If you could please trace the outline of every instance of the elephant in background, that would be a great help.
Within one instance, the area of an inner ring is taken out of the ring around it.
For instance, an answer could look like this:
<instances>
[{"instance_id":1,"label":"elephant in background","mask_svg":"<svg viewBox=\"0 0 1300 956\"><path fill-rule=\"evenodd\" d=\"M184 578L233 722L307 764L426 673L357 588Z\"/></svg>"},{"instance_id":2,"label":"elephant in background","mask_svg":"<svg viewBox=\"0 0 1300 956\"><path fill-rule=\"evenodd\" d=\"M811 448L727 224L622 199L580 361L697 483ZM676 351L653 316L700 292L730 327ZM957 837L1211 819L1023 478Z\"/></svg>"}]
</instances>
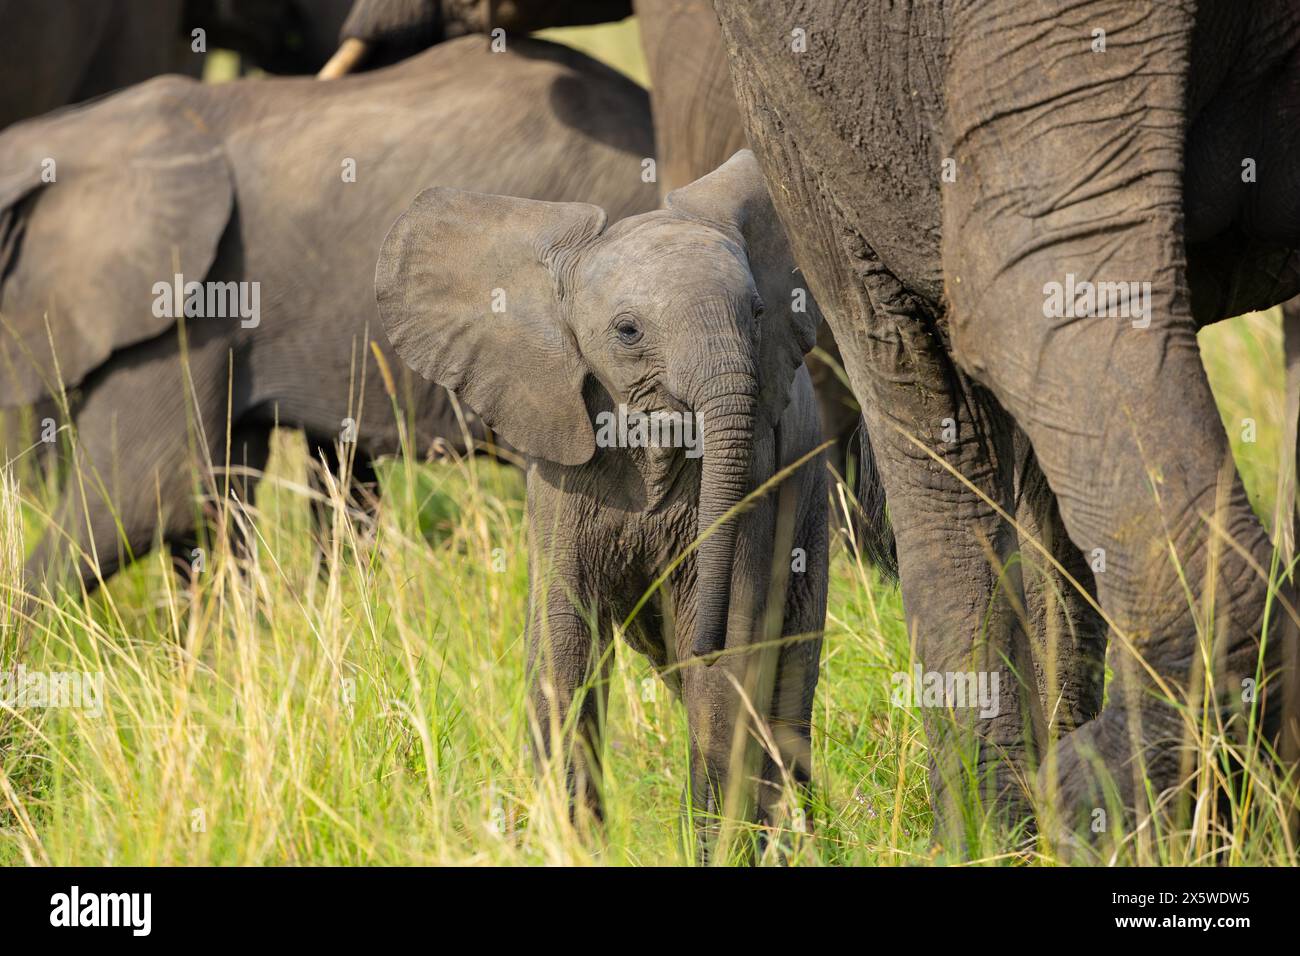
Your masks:
<instances>
[{"instance_id":1,"label":"elephant in background","mask_svg":"<svg viewBox=\"0 0 1300 956\"><path fill-rule=\"evenodd\" d=\"M973 826L953 791L975 769L981 793L1009 820L1023 815L1020 779L1038 769L1038 791L1066 831L1084 830L1111 798L1130 811L1183 780L1185 722L1162 697L1195 695L1202 660L1213 662L1215 713L1241 725L1244 678L1267 684L1257 713L1267 736L1293 747L1295 720L1284 730L1284 689L1296 676L1288 611L1265 618L1271 542L1247 502L1197 351L1195 332L1203 324L1282 302L1300 291L1296 131L1266 119L1295 111L1300 14L1287 2L1173 4L1095 0L1062 8L1045 0L873 5L851 20L827 0L716 0L738 99L795 254L836 333L876 451L895 529L905 610L927 671L989 671L1003 678L1004 707L994 716L926 714L939 835L960 842ZM1045 727L1057 702L1028 687L1035 633L1012 555L1019 541L1006 516L1019 513L1025 488L1036 488L1037 518L1088 594L1077 606L1087 639L1058 649L1058 682L1075 688L1074 713L1053 746ZM1076 281L1111 284L1101 309L1081 297L1053 305L1051 295ZM1097 674L1108 631L1092 601L1112 627L1115 680L1104 706ZM1202 636L1189 601L1216 614L1215 634ZM1094 573L1082 555L1105 553L1105 573Z\"/></svg>"},{"instance_id":2,"label":"elephant in background","mask_svg":"<svg viewBox=\"0 0 1300 956\"><path fill-rule=\"evenodd\" d=\"M209 49L218 48L238 51L245 67L251 66L276 74L304 74L318 72L334 52L338 34L351 9L351 0L185 0L185 34L196 28L206 29Z\"/></svg>"},{"instance_id":3,"label":"elephant in background","mask_svg":"<svg viewBox=\"0 0 1300 956\"><path fill-rule=\"evenodd\" d=\"M485 34L498 28L514 35L542 29L617 21L636 14L650 79L650 92L658 148L656 175L663 195L709 174L745 145L744 127L735 103L715 15L708 0L497 0L355 0L339 35L342 45L353 44L351 54L345 57L348 67L399 58L448 38L469 33Z\"/></svg>"},{"instance_id":4,"label":"elephant in background","mask_svg":"<svg viewBox=\"0 0 1300 956\"><path fill-rule=\"evenodd\" d=\"M389 62L403 58L439 42L469 34L486 34L498 28L514 34L522 34L553 27L578 26L621 20L633 14L631 0L355 0L338 34L341 55L337 75L351 71L362 63Z\"/></svg>"},{"instance_id":5,"label":"elephant in background","mask_svg":"<svg viewBox=\"0 0 1300 956\"><path fill-rule=\"evenodd\" d=\"M44 0L40 4L21 0L0 0L0 129L16 121L127 86L162 73L179 72L197 76L202 67L201 58L191 54L188 40L183 33L183 0Z\"/></svg>"},{"instance_id":6,"label":"elephant in background","mask_svg":"<svg viewBox=\"0 0 1300 956\"><path fill-rule=\"evenodd\" d=\"M205 50L224 48L239 52L249 64L276 73L315 73L327 61L337 42L337 35L351 7L350 0L38 0L0 0L0 129L12 123L141 82L160 74L179 73L195 77L202 73L205 54L192 49L192 30L205 30Z\"/></svg>"},{"instance_id":7,"label":"elephant in background","mask_svg":"<svg viewBox=\"0 0 1300 956\"><path fill-rule=\"evenodd\" d=\"M599 816L599 737L608 680L579 698L598 666L608 666L614 621L632 621L628 642L645 654L686 704L691 740L690 800L708 829L729 807L730 784L758 778L757 793L736 797L770 827L789 820L791 807L779 805L789 782L802 789L809 782L810 723L827 595L826 475L816 452L821 433L804 355L813 344L818 317L790 307L797 272L753 155L745 150L711 175L669 194L665 209L607 224L605 211L587 203L546 203L437 188L422 193L386 238L376 271L376 293L384 326L398 354L425 378L449 388L528 458L528 510L531 531L528 651L538 755L558 749L552 735L579 706L578 738L567 757L574 794ZM636 417L680 426L672 435L652 424L647 440L620 441L612 422ZM744 498L782 469L796 469L781 485L742 514L730 517ZM756 760L736 760L737 746L753 736L774 741L775 750ZM769 725L766 734L747 727L741 688ZM784 595L780 624L767 620L771 594ZM661 575L668 577L652 604L636 612ZM490 308L494 288L505 293L504 315ZM449 244L466 253L456 262L440 253ZM779 645L745 652L760 640ZM692 657L715 656L711 667Z\"/></svg>"},{"instance_id":8,"label":"elephant in background","mask_svg":"<svg viewBox=\"0 0 1300 956\"><path fill-rule=\"evenodd\" d=\"M636 14L650 80L650 92L658 146L657 175L663 195L707 175L746 145L743 124L735 103L716 19L709 0L522 0L506 3L477 0L356 0L339 36L342 42L358 44L366 51L354 53L353 63L369 63L374 58L393 59L465 32L485 34L498 27L514 35L547 28L617 21Z\"/></svg>"},{"instance_id":9,"label":"elephant in background","mask_svg":"<svg viewBox=\"0 0 1300 956\"><path fill-rule=\"evenodd\" d=\"M395 380L392 398L366 342L378 334L373 293L373 258L389 226L422 187L435 183L557 201L598 200L619 217L656 207L656 190L640 178L642 160L654 151L645 92L622 76L569 48L521 38L507 54L492 54L475 40L446 43L396 67L329 84L306 78L246 80L210 87L179 77L158 78L94 104L16 125L0 133L0 405L11 407L38 402L60 381L75 395L76 455L86 482L70 481L55 520L70 542L48 533L28 561L28 578L38 582L65 549L99 558L77 562L80 579L89 588L162 539L187 535L195 526L192 439L205 488L225 466L228 435L232 463L260 469L273 424L303 428L312 446L327 453L350 431L358 461L399 451L400 435L391 404L394 397L410 415L410 447L419 453L440 441L464 451L463 428L446 392L409 376ZM202 284L199 297L171 294L175 275ZM402 365L378 336L388 369L400 374ZM43 160L57 160L57 180L43 181ZM58 367L56 373L43 318L48 312ZM485 439L486 431L471 417L471 437ZM189 311L183 324L173 318L182 301Z\"/></svg>"}]
</instances>

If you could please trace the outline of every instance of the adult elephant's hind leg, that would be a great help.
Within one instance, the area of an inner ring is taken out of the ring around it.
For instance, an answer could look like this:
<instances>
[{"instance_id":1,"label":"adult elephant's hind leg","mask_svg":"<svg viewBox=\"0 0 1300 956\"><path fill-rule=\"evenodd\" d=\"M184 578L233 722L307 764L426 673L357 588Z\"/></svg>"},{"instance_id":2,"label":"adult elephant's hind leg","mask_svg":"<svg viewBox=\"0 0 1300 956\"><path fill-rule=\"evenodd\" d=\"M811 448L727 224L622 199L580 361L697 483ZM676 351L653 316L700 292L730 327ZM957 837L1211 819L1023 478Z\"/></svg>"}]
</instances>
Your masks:
<instances>
[{"instance_id":1,"label":"adult elephant's hind leg","mask_svg":"<svg viewBox=\"0 0 1300 956\"><path fill-rule=\"evenodd\" d=\"M894 675L895 702L920 709L929 747L936 837L949 845L975 847L987 816L1006 827L1027 817L1029 787L1041 725L1019 566L1013 560L1018 541L1006 516L1012 512L1010 425L987 395L967 381L948 392L915 402L883 400L885 393L904 391L885 384L878 387L866 417L888 497L898 548L901 589L916 661L906 675Z\"/></svg>"},{"instance_id":2,"label":"adult elephant's hind leg","mask_svg":"<svg viewBox=\"0 0 1300 956\"><path fill-rule=\"evenodd\" d=\"M839 17L845 5L803 5L823 27L806 30L830 51L827 58L788 55L788 3L717 2L739 104L775 204L814 297L827 316L863 413L895 532L904 608L923 681L916 699L929 740L937 836L953 847L976 849L990 820L1014 824L1023 821L1041 721L1015 554L1010 420L995 400L952 364L934 289L919 260L938 223L910 222L911 235L898 230L896 203L911 197L910 211L924 210L922 179L899 188L912 168L939 178L940 163L923 148L898 153L885 174L869 138L897 126L872 122L905 102L927 110L914 84L882 113L834 124L866 135L828 134L829 109L859 109L876 96L858 96L854 65L871 50L867 32L888 22L886 17ZM908 673L879 675L881 694L906 693ZM907 28L889 35L907 46Z\"/></svg>"},{"instance_id":3,"label":"adult elephant's hind leg","mask_svg":"<svg viewBox=\"0 0 1300 956\"><path fill-rule=\"evenodd\" d=\"M1242 681L1275 674L1280 655L1277 615L1265 626L1271 542L1248 504L1201 362L1190 305L1183 235L1183 153L1192 16L1187 4L1153 4L1138 17L1111 3L1077 3L1066 17L1048 0L991 0L962 7L952 22L954 55L947 66L946 148L960 174L944 191L944 268L953 321L955 355L965 369L989 387L1029 437L1071 540L1085 553L1103 552L1107 570L1096 575L1099 600L1113 628L1115 680L1101 714L1068 736L1045 764L1042 782L1048 805L1063 809L1067 828L1113 829L1112 801L1143 814L1187 778L1204 743L1197 729L1203 689L1213 687L1212 717L1226 719L1249 708ZM1093 53L1084 26L1109 21L1109 53ZM1281 702L1271 693L1264 715L1265 730L1273 729Z\"/></svg>"},{"instance_id":4,"label":"adult elephant's hind leg","mask_svg":"<svg viewBox=\"0 0 1300 956\"><path fill-rule=\"evenodd\" d=\"M1097 608L1094 567L1103 568L1104 555L1085 555L1070 540L1061 521L1058 504L1022 431L1016 434L1016 519L1028 630L1032 640L1035 672L1050 740L1056 740L1098 715L1102 705L1107 635L1106 623Z\"/></svg>"}]
</instances>

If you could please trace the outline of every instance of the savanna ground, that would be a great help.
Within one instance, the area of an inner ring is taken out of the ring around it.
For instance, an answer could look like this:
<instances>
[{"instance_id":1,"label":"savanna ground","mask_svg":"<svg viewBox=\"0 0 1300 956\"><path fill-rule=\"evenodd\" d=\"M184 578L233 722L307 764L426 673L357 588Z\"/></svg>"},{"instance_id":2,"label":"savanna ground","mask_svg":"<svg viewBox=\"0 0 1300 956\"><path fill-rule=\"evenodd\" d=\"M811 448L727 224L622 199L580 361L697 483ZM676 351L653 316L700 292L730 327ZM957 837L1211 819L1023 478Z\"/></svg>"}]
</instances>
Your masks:
<instances>
[{"instance_id":1,"label":"savanna ground","mask_svg":"<svg viewBox=\"0 0 1300 956\"><path fill-rule=\"evenodd\" d=\"M214 525L202 572L182 578L166 549L157 549L91 597L66 596L38 610L22 662L30 670L103 673L103 713L94 717L79 709L0 709L0 864L690 864L695 842L679 809L688 775L685 715L642 658L617 644L608 717L604 828L573 827L559 770L537 776L528 750L523 633L528 589L522 475L487 459L434 463L394 460L381 467L382 503L373 522L343 504L336 486L326 488L334 523L323 548L311 512L310 463L299 435L281 431L254 508L231 502L208 510ZM891 705L892 675L913 663L897 589L880 581L842 537L833 544L831 595L814 723L814 833L794 836L786 862L817 865L887 865L937 862L1054 863L1057 849L1042 841L1012 852L977 835L962 857L931 849L924 740L918 711ZM1295 797L1256 759L1237 784L1230 813L1214 813L1217 778L1230 746L1206 726L1196 739L1207 759L1187 787L1190 809L1173 828L1148 828L1125 843L1118 860L1143 863L1296 864L1295 838L1283 822ZM1284 402L1280 319L1276 311L1231 321L1201 336L1227 431L1257 511L1272 523ZM42 531L55 491L28 455L6 469L0 518L0 661L11 667L16 633L12 597L24 552ZM579 42L637 73L635 35L623 27L577 33ZM233 554L219 528L237 523L254 543L249 555Z\"/></svg>"}]
</instances>

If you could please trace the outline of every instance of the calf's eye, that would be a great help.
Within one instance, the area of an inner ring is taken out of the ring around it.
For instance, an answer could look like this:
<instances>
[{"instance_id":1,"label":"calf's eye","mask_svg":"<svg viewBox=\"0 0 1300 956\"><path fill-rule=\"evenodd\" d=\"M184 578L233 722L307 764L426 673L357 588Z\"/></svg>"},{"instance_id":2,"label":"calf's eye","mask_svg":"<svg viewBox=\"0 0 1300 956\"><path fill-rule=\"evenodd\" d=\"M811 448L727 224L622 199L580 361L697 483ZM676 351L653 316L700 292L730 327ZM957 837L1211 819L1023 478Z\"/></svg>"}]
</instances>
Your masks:
<instances>
[{"instance_id":1,"label":"calf's eye","mask_svg":"<svg viewBox=\"0 0 1300 956\"><path fill-rule=\"evenodd\" d=\"M630 317L622 317L615 323L615 330L621 342L626 345L633 345L642 338L642 331L637 322Z\"/></svg>"}]
</instances>

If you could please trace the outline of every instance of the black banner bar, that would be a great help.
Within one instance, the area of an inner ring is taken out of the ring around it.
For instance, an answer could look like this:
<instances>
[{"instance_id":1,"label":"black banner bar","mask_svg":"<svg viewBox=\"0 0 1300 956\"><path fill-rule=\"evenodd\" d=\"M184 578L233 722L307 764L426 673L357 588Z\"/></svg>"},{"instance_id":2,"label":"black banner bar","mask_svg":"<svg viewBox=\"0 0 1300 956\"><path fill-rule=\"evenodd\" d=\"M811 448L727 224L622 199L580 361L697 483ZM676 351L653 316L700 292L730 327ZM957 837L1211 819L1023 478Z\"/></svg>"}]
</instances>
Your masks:
<instances>
[{"instance_id":1,"label":"black banner bar","mask_svg":"<svg viewBox=\"0 0 1300 956\"><path fill-rule=\"evenodd\" d=\"M917 932L967 934L1044 931L1075 940L1114 935L1177 940L1194 933L1224 944L1258 931L1291 932L1296 916L1296 874L1289 870L1231 869L1044 869L1023 867L992 869L564 869L0 869L0 930L10 953L28 938L98 937L129 945L147 940L230 943L243 941L342 944L433 934L429 945L442 945L470 930L478 940L498 945L516 936L536 947L554 927L556 945L579 945L574 932L616 935L666 933L665 943L718 916L718 943L785 932L814 934L803 941L841 931L860 935L865 946L873 930L886 930L896 940Z\"/></svg>"}]
</instances>

